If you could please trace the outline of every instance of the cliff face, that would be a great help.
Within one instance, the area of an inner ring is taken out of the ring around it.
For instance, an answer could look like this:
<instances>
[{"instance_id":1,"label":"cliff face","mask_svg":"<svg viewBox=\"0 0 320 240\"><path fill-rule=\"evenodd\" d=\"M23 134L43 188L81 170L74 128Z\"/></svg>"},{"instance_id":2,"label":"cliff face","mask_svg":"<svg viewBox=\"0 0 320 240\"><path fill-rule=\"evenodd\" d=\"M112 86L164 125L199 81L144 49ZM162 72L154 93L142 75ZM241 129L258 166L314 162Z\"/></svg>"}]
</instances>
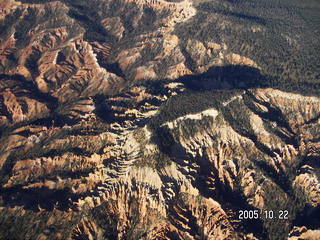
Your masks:
<instances>
[{"instance_id":1,"label":"cliff face","mask_svg":"<svg viewBox=\"0 0 320 240\"><path fill-rule=\"evenodd\" d=\"M180 30L199 17L198 1L136 1L126 0L100 1L22 1L6 0L0 3L0 142L0 239L229 239L318 239L320 190L319 173L320 145L320 98L277 89L269 85L258 62L246 56L233 52L224 41L208 40L189 35L186 40ZM240 219L240 210L257 210L261 214L258 219ZM265 218L265 211L273 211L275 218ZM251 31L266 31L262 26ZM278 217L281 211L286 217Z\"/></svg>"}]
</instances>

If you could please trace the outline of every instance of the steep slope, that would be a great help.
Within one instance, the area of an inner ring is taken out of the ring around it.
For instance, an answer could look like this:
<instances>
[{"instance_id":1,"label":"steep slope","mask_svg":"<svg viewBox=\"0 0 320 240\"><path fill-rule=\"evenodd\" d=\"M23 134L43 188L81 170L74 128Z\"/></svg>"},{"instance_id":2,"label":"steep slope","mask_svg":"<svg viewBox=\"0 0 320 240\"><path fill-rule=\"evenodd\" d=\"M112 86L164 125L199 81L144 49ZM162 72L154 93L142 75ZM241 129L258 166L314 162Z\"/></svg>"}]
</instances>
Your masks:
<instances>
[{"instance_id":1,"label":"steep slope","mask_svg":"<svg viewBox=\"0 0 320 240\"><path fill-rule=\"evenodd\" d=\"M269 41L270 26L257 17L243 15L236 11L253 1L219 1L111 0L75 1L5 0L0 3L0 220L0 239L233 239L315 239L319 236L320 174L320 99L316 88L319 84L316 67L311 64L308 71L301 73L302 78L273 73L276 62L261 61L261 50L254 44L242 50L236 47L239 36L232 36L233 31L261 33L254 41ZM282 66L294 69L274 47L270 49ZM249 219L242 216L241 211L259 211L259 217ZM311 59L299 58L296 70L303 71L302 65ZM299 49L286 46L283 47L290 52ZM307 47L316 53L316 44ZM234 17L246 21L235 23ZM220 38L212 37L221 32Z\"/></svg>"}]
</instances>

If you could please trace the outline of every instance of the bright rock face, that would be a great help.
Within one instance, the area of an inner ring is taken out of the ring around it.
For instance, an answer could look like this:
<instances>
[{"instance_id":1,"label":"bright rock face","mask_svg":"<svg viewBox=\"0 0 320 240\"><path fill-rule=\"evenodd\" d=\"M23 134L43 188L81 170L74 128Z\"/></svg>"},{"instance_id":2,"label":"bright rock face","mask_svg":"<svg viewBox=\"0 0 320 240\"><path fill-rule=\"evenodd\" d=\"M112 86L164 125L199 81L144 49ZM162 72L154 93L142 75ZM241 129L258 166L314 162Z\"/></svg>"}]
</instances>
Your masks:
<instances>
[{"instance_id":1,"label":"bright rock face","mask_svg":"<svg viewBox=\"0 0 320 240\"><path fill-rule=\"evenodd\" d=\"M320 155L320 98L278 89L268 85L259 62L238 52L233 52L221 36L221 41L208 40L193 36L184 37L181 29L199 17L197 4L203 1L127 0L112 0L72 1L4 0L0 5L0 239L149 239L319 239L318 227L320 199L319 165ZM239 210L259 210L259 219L239 219ZM263 219L263 213L271 209L279 217L279 211L287 211L288 219ZM265 32L264 26L249 28L255 33ZM216 25L222 27L232 26L220 18Z\"/></svg>"}]
</instances>

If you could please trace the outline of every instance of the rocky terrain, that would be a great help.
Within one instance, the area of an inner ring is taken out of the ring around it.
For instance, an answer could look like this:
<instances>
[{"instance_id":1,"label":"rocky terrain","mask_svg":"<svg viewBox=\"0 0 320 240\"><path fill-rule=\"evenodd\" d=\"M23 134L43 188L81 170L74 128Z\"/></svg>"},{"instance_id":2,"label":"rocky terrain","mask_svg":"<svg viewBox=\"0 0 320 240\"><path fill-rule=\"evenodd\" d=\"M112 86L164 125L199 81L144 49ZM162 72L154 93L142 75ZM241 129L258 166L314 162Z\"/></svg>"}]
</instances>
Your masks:
<instances>
[{"instance_id":1,"label":"rocky terrain","mask_svg":"<svg viewBox=\"0 0 320 240\"><path fill-rule=\"evenodd\" d=\"M295 64L278 52L277 63L270 60L276 50L270 49L269 62L260 53L260 49L248 41L245 46L235 43L237 36L230 40L231 28L240 33L261 34L269 40L270 28L255 18L218 11L207 11L209 4L221 4L235 10L234 1L148 0L60 0L1 0L0 8L0 239L9 240L28 239L32 240L57 239L173 239L320 239L320 105L318 64L311 69L313 59L297 59ZM300 39L297 35L294 45L286 35L278 44L295 53L294 57L310 49L298 47ZM243 219L241 211L259 211L259 217ZM248 24L233 21L234 16L253 21ZM272 66L279 66L281 73L277 79ZM265 217L267 211L273 211L274 217ZM217 39L212 35L225 31ZM317 55L317 46L313 45L313 52ZM200 26L193 24L198 21L204 21ZM294 77L300 71L301 75Z\"/></svg>"}]
</instances>

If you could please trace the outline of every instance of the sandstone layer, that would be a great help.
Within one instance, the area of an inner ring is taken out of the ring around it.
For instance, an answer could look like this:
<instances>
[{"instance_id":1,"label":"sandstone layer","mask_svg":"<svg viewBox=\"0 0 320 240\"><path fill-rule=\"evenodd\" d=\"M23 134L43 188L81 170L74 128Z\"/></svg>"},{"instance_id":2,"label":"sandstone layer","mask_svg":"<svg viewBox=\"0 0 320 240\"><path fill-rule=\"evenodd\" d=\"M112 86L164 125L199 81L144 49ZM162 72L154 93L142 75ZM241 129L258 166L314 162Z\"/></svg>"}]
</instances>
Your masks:
<instances>
[{"instance_id":1,"label":"sandstone layer","mask_svg":"<svg viewBox=\"0 0 320 240\"><path fill-rule=\"evenodd\" d=\"M126 0L61 1L22 1L6 0L0 3L0 222L0 239L151 239L319 239L320 175L320 97L315 95L282 90L266 85L260 64L248 56L233 52L223 39L219 42L190 36L186 40L178 30L184 24L188 25L197 15L196 1ZM240 219L240 210L259 211L258 219ZM277 217L273 219L264 218L264 212L272 210ZM255 27L254 32L264 32L264 27ZM286 218L279 217L280 212L286 212Z\"/></svg>"}]
</instances>

